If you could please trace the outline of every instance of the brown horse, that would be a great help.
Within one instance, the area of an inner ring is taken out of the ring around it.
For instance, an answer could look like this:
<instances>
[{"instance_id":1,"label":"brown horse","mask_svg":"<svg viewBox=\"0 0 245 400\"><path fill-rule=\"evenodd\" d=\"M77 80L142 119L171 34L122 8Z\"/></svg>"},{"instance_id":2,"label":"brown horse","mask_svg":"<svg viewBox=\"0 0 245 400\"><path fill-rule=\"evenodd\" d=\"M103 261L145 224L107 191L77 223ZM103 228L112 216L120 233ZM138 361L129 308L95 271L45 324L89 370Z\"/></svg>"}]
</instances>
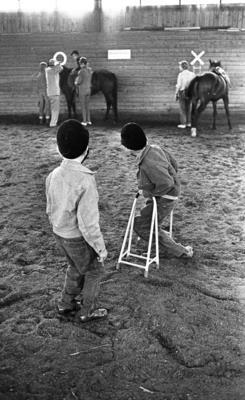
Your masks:
<instances>
[{"instance_id":1,"label":"brown horse","mask_svg":"<svg viewBox=\"0 0 245 400\"><path fill-rule=\"evenodd\" d=\"M93 72L92 79L91 96L101 91L105 97L107 109L106 108L105 119L108 119L109 113L111 106L114 113L114 118L116 122L118 120L117 101L117 78L115 74L105 69L101 69ZM63 69L60 74L60 86L61 90L65 96L67 104L68 110L68 116L70 119L72 112L76 117L76 88L74 82L77 75L78 69L74 70L70 68L63 66Z\"/></svg>"},{"instance_id":2,"label":"brown horse","mask_svg":"<svg viewBox=\"0 0 245 400\"><path fill-rule=\"evenodd\" d=\"M227 118L229 129L233 129L232 128L230 120L229 106L229 99L228 94L230 82L228 77L223 69L222 69L220 61L215 61L209 60L210 66L208 71L199 76L196 76L191 82L187 90L187 96L190 100L192 104L192 121L191 136L195 137L198 119L202 111L206 108L207 104L211 101L213 105L213 129L216 129L217 106L216 104L219 99L223 100Z\"/></svg>"}]
</instances>

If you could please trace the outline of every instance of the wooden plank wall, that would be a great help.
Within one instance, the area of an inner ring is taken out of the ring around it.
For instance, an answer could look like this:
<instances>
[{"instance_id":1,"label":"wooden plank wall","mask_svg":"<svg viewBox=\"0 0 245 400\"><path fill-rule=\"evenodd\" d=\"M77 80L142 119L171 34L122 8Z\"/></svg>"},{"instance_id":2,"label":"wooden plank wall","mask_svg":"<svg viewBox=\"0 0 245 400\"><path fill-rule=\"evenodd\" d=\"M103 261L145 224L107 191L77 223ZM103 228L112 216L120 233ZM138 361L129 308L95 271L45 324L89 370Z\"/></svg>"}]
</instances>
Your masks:
<instances>
[{"instance_id":1,"label":"wooden plank wall","mask_svg":"<svg viewBox=\"0 0 245 400\"><path fill-rule=\"evenodd\" d=\"M245 32L223 32L212 30L214 31L128 31L109 33L59 33L5 34L0 35L0 51L1 55L0 74L0 115L33 113L37 112L37 98L35 90L36 85L34 76L38 69L39 62L48 60L57 51L64 51L68 56L72 49L79 49L81 55L87 56L92 69L107 68L116 73L119 83L119 110L143 113L167 113L176 112L177 106L174 96L176 79L178 72L178 61L182 59L192 60L191 50L194 50L197 54L204 50L205 54L203 59L205 63L203 71L207 70L209 58L222 59L224 67L230 75L232 86L230 93L231 108L244 110L245 104ZM132 56L130 60L107 60L107 49L131 49ZM103 95L94 95L92 99L92 109L101 110L105 108ZM71 57L68 57L68 67L73 65ZM64 100L62 100L62 110L65 110Z\"/></svg>"},{"instance_id":2,"label":"wooden plank wall","mask_svg":"<svg viewBox=\"0 0 245 400\"><path fill-rule=\"evenodd\" d=\"M245 29L245 9L244 5L229 6L229 5L220 7L215 5L199 6L192 5L192 6L183 5L183 6L142 7L127 7L125 15L125 26L136 28L155 28L178 27L199 27L203 28L226 27L233 27L241 29Z\"/></svg>"},{"instance_id":3,"label":"wooden plank wall","mask_svg":"<svg viewBox=\"0 0 245 400\"><path fill-rule=\"evenodd\" d=\"M44 12L40 13L24 13L20 12L16 13L8 13L0 12L0 34L15 33L26 33L49 32L81 32L83 31L92 32L97 30L95 24L95 16L92 12L82 17L73 18L57 12L49 13Z\"/></svg>"},{"instance_id":4,"label":"wooden plank wall","mask_svg":"<svg viewBox=\"0 0 245 400\"><path fill-rule=\"evenodd\" d=\"M204 28L225 27L229 26L241 29L245 29L245 5L225 6L220 7L213 5L202 6L188 5L182 6L142 7L128 7L120 11L115 15L111 15L101 12L101 21L99 21L99 10L94 10L94 12L81 16L71 17L59 12L47 13L23 13L19 12L15 13L0 13L0 33L26 33L49 32L95 32L101 30L105 32L122 30L126 27L140 29L144 28L161 29L168 27L200 27Z\"/></svg>"}]
</instances>

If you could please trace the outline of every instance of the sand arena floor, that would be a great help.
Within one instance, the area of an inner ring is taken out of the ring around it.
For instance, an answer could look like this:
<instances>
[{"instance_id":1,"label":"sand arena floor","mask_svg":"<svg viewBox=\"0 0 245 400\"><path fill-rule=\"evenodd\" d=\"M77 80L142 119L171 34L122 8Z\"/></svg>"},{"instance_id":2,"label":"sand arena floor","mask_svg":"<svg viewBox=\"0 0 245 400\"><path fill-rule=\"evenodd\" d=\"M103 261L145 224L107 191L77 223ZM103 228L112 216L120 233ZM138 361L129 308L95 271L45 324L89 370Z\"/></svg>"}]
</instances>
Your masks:
<instances>
[{"instance_id":1,"label":"sand arena floor","mask_svg":"<svg viewBox=\"0 0 245 400\"><path fill-rule=\"evenodd\" d=\"M0 262L0 351L1 355L0 374L0 400L149 400L243 400L245 396L245 248L244 244L245 204L245 130L239 129L230 134L222 124L215 133L205 126L201 129L197 138L193 140L187 131L178 131L174 125L143 123L150 142L165 146L178 160L182 191L174 216L174 238L184 244L192 244L196 253L192 260L161 259L159 271L151 266L148 280L144 278L141 270L124 266L119 273L115 268L133 199L136 192L135 161L120 145L120 126L98 123L90 129L91 143L90 157L86 165L98 169L96 177L100 199L101 224L109 254L106 264L106 276L101 285L100 304L109 308L109 316L107 320L81 326L77 320L62 321L57 318L55 305L63 285L66 263L56 248L45 212L45 199L44 182L48 173L60 163L56 149L55 130L32 124L2 124L0 126L1 211L0 220L1 237Z\"/></svg>"}]
</instances>

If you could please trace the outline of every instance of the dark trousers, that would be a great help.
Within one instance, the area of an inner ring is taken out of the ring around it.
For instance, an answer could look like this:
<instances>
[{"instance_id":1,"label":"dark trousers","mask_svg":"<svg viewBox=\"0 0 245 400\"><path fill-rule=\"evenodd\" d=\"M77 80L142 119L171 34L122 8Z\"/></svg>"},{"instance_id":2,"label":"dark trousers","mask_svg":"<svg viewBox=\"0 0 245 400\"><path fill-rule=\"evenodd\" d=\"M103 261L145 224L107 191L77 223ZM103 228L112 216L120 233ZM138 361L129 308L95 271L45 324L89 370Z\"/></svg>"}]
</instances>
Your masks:
<instances>
[{"instance_id":1,"label":"dark trousers","mask_svg":"<svg viewBox=\"0 0 245 400\"><path fill-rule=\"evenodd\" d=\"M184 253L186 253L185 247L180 244L175 242L161 227L161 225L166 217L170 216L170 214L174 207L175 201L163 199L162 197L156 197L157 205L158 220L159 230L159 250L164 253L173 255L177 257L181 256ZM134 224L134 231L144 240L148 242L149 238L153 207L153 200L149 198L146 202L146 205L140 210L140 215L135 217Z\"/></svg>"},{"instance_id":2,"label":"dark trousers","mask_svg":"<svg viewBox=\"0 0 245 400\"><path fill-rule=\"evenodd\" d=\"M180 91L179 96L179 100L180 118L180 123L185 125L187 124L191 124L191 104L190 99L186 97L185 92L186 91Z\"/></svg>"},{"instance_id":3,"label":"dark trousers","mask_svg":"<svg viewBox=\"0 0 245 400\"><path fill-rule=\"evenodd\" d=\"M65 239L55 234L55 238L58 246L66 257L69 264L66 273L65 281L62 293L60 304L63 307L68 309L73 307L75 298L82 293L83 301L83 310L85 314L88 314L96 308L96 301L99 293L100 283L104 273L103 264L97 261L97 255L93 248L81 237L79 238Z\"/></svg>"}]
</instances>

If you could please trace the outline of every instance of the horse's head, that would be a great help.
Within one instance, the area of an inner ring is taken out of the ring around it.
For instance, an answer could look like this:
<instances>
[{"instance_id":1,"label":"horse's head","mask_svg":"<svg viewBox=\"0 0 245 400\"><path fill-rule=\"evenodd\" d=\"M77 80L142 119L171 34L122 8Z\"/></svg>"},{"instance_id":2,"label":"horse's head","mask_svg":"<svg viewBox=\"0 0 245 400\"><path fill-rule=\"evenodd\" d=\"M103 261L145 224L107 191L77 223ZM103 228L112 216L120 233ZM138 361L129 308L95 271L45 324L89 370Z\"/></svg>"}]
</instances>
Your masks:
<instances>
[{"instance_id":1,"label":"horse's head","mask_svg":"<svg viewBox=\"0 0 245 400\"><path fill-rule=\"evenodd\" d=\"M221 61L213 60L209 59L209 70L214 71L212 70L216 70L217 67L221 67Z\"/></svg>"}]
</instances>

